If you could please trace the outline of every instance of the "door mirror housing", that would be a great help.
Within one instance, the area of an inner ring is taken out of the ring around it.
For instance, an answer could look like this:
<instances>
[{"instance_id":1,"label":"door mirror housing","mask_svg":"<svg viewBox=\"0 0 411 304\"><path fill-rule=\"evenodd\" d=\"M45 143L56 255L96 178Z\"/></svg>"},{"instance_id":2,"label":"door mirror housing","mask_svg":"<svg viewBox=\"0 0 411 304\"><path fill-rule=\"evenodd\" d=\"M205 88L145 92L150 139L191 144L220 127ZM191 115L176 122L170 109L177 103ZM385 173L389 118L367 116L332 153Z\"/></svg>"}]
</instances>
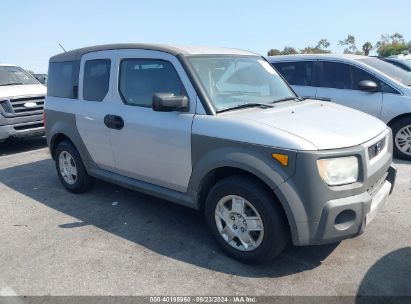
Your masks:
<instances>
[{"instance_id":1,"label":"door mirror housing","mask_svg":"<svg viewBox=\"0 0 411 304\"><path fill-rule=\"evenodd\" d=\"M358 87L360 90L368 92L374 92L378 91L378 86L376 82L369 80L364 80L359 82Z\"/></svg>"},{"instance_id":2,"label":"door mirror housing","mask_svg":"<svg viewBox=\"0 0 411 304\"><path fill-rule=\"evenodd\" d=\"M152 107L154 111L165 112L177 111L186 112L189 110L189 101L187 97L185 96L176 96L172 93L155 93L153 96L152 103Z\"/></svg>"}]
</instances>

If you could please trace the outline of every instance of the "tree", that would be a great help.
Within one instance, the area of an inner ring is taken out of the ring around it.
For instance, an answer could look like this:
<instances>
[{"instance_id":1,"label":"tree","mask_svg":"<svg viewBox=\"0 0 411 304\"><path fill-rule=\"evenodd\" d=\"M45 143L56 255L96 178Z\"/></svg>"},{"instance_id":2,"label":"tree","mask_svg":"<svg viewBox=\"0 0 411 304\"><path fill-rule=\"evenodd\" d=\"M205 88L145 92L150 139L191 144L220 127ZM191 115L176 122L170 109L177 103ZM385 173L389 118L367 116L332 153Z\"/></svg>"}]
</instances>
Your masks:
<instances>
[{"instance_id":1,"label":"tree","mask_svg":"<svg viewBox=\"0 0 411 304\"><path fill-rule=\"evenodd\" d=\"M386 35L381 35L380 40L376 43L377 52L379 56L387 57L387 56L403 54L407 54L411 51L410 46L411 42L407 45L402 34L401 34L397 32L391 35L385 34Z\"/></svg>"},{"instance_id":2,"label":"tree","mask_svg":"<svg viewBox=\"0 0 411 304\"><path fill-rule=\"evenodd\" d=\"M282 52L283 55L285 55L298 54L298 51L294 48L289 46L285 46Z\"/></svg>"},{"instance_id":3,"label":"tree","mask_svg":"<svg viewBox=\"0 0 411 304\"><path fill-rule=\"evenodd\" d=\"M373 46L371 42L365 42L362 47L362 49L364 53L365 56L368 56L370 52L373 48Z\"/></svg>"},{"instance_id":4,"label":"tree","mask_svg":"<svg viewBox=\"0 0 411 304\"><path fill-rule=\"evenodd\" d=\"M344 40L340 40L338 44L340 46L344 46L346 47L344 50L344 54L357 54L359 53L358 49L356 45L355 37L352 35L348 35Z\"/></svg>"},{"instance_id":5,"label":"tree","mask_svg":"<svg viewBox=\"0 0 411 304\"><path fill-rule=\"evenodd\" d=\"M32 75L34 74L34 71L30 70L31 69L26 69L26 73L27 72Z\"/></svg>"},{"instance_id":6,"label":"tree","mask_svg":"<svg viewBox=\"0 0 411 304\"><path fill-rule=\"evenodd\" d=\"M268 56L275 56L280 55L282 54L280 50L276 49L270 49L267 53Z\"/></svg>"},{"instance_id":7,"label":"tree","mask_svg":"<svg viewBox=\"0 0 411 304\"><path fill-rule=\"evenodd\" d=\"M326 49L330 46L330 44L328 40L323 38L324 39L320 39L320 40L315 47L308 46L301 50L301 53L306 54L319 54L330 53L330 51Z\"/></svg>"},{"instance_id":8,"label":"tree","mask_svg":"<svg viewBox=\"0 0 411 304\"><path fill-rule=\"evenodd\" d=\"M321 38L317 44L316 48L319 49L326 50L330 46L330 42L327 39L323 38L322 39Z\"/></svg>"}]
</instances>

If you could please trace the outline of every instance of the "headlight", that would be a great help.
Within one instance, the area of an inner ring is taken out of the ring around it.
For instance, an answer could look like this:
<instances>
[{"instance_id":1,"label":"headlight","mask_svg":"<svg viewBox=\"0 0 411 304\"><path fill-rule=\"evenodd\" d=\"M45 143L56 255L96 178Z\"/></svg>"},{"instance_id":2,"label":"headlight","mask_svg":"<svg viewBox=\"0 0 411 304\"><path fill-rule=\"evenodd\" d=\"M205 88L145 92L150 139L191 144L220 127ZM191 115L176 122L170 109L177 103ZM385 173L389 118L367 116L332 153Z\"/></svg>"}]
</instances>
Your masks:
<instances>
[{"instance_id":1,"label":"headlight","mask_svg":"<svg viewBox=\"0 0 411 304\"><path fill-rule=\"evenodd\" d=\"M348 184L356 182L358 179L359 169L359 165L358 158L354 156L348 156L350 157L329 158L325 159L321 159L317 161L318 170L321 177L328 185L332 186Z\"/></svg>"}]
</instances>

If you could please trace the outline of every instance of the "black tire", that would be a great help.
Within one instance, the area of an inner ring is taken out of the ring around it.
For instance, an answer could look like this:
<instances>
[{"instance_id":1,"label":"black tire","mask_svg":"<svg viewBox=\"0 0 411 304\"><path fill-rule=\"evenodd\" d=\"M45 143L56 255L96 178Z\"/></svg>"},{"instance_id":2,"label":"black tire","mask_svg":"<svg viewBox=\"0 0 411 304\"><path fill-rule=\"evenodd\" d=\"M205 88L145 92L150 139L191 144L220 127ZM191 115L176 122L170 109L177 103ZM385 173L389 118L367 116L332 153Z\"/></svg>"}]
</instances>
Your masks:
<instances>
[{"instance_id":1,"label":"black tire","mask_svg":"<svg viewBox=\"0 0 411 304\"><path fill-rule=\"evenodd\" d=\"M405 127L409 126L410 131L411 129L411 117L407 116L409 117L404 117L400 119L393 124L391 126L393 132L394 144L394 156L400 159L411 161L411 151L410 149L409 154L403 152L399 149L398 144L396 138L397 134ZM411 142L411 135L410 133L409 142Z\"/></svg>"},{"instance_id":2,"label":"black tire","mask_svg":"<svg viewBox=\"0 0 411 304\"><path fill-rule=\"evenodd\" d=\"M60 180L64 187L69 191L75 193L82 193L87 191L93 186L94 182L94 178L90 177L87 172L85 168L81 158L77 150L73 145L73 144L67 141L63 141L58 144L55 153L55 159L56 169ZM72 157L74 161L77 171L77 175L74 183L72 184L68 183L64 178L61 173L59 162L60 155L64 152L68 152Z\"/></svg>"},{"instance_id":3,"label":"black tire","mask_svg":"<svg viewBox=\"0 0 411 304\"><path fill-rule=\"evenodd\" d=\"M251 264L268 262L273 259L281 253L287 245L290 235L285 213L272 192L268 190L256 179L244 175L237 175L223 179L213 186L208 195L205 206L205 214L207 223L214 237L225 252L230 256L242 262ZM258 247L251 251L241 251L228 244L221 235L218 229L215 217L215 210L219 200L228 195L235 195L243 198L253 205L260 215L264 226L264 232L261 243Z\"/></svg>"}]
</instances>

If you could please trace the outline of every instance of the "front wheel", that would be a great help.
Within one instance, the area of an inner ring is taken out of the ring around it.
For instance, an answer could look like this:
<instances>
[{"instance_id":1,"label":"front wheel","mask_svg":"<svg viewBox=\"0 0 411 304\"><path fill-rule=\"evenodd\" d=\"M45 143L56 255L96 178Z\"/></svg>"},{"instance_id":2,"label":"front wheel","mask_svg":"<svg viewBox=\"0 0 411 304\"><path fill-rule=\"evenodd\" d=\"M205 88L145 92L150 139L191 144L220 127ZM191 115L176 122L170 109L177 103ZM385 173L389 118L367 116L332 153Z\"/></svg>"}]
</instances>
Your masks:
<instances>
[{"instance_id":1,"label":"front wheel","mask_svg":"<svg viewBox=\"0 0 411 304\"><path fill-rule=\"evenodd\" d=\"M229 255L245 263L259 263L271 260L282 252L286 245L289 238L288 227L284 212L272 193L265 188L255 179L240 175L226 178L217 183L210 191L206 201L205 213L206 219L212 233L223 250Z\"/></svg>"},{"instance_id":2,"label":"front wheel","mask_svg":"<svg viewBox=\"0 0 411 304\"><path fill-rule=\"evenodd\" d=\"M411 160L411 117L404 117L393 124L392 127L394 139L394 155L398 158L405 160Z\"/></svg>"}]
</instances>

